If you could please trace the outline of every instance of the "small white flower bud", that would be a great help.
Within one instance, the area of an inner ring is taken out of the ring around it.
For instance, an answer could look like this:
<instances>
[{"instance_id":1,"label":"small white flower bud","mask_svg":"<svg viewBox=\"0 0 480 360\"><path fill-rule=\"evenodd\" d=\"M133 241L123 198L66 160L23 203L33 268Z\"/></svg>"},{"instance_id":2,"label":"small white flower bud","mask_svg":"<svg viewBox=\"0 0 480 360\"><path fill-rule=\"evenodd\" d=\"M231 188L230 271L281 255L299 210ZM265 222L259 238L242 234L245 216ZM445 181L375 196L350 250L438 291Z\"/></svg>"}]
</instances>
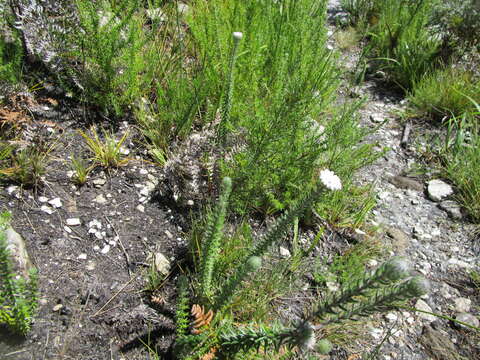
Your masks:
<instances>
[{"instance_id":1,"label":"small white flower bud","mask_svg":"<svg viewBox=\"0 0 480 360\"><path fill-rule=\"evenodd\" d=\"M242 38L243 37L243 33L241 32L233 32L233 37L235 41L240 41Z\"/></svg>"}]
</instances>

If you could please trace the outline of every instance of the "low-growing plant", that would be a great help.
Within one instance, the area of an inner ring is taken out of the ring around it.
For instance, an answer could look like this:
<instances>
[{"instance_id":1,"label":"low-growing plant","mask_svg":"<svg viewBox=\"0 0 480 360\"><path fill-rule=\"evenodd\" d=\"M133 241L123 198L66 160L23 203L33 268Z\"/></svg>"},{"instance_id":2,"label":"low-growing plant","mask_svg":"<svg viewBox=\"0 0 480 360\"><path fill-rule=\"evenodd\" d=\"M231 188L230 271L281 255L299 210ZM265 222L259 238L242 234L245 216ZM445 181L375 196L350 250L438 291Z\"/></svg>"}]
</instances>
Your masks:
<instances>
[{"instance_id":1,"label":"low-growing plant","mask_svg":"<svg viewBox=\"0 0 480 360\"><path fill-rule=\"evenodd\" d=\"M409 101L413 108L415 116L428 117L438 121L452 116L459 117L463 114L473 112L475 109L474 105L465 95L469 96L480 104L480 80L474 76L471 72L463 70L459 68L448 67L448 68L438 70L427 75L413 86L412 93L409 97Z\"/></svg>"},{"instance_id":2,"label":"low-growing plant","mask_svg":"<svg viewBox=\"0 0 480 360\"><path fill-rule=\"evenodd\" d=\"M218 260L221 240L228 241L222 233L231 186L231 179L225 177L222 183L222 190L217 206L209 218L199 257L199 276L191 279L192 287L190 290L188 278L182 275L179 280L178 304L176 313L177 329L175 351L177 358L194 359L217 355L232 359L245 356L256 351L278 351L282 348L289 352L306 352L315 350L320 353L328 353L331 349L331 343L326 339L321 339L316 348L315 331L330 324L369 315L375 312L394 309L397 304L414 297L420 296L428 292L428 282L420 276L410 277L410 269L407 261L402 258L393 258L373 272L360 275L350 282L344 284L338 292L330 294L307 310L297 322L287 326L277 322L259 322L255 319L246 325L238 324L237 316L240 309L235 308L233 300L247 281L256 276L264 265L262 259L283 237L294 221L327 192L341 190L341 180L329 170L322 170L319 182L288 210L276 220L263 236L252 244L237 261L235 268L222 280L216 279L217 287L212 287L214 277L219 278L220 272L216 273L212 270Z\"/></svg>"},{"instance_id":3,"label":"low-growing plant","mask_svg":"<svg viewBox=\"0 0 480 360\"><path fill-rule=\"evenodd\" d=\"M6 235L6 231L8 227L10 214L5 212L0 215L0 324L6 325L11 331L25 336L30 329L37 304L37 274L35 268L30 270L27 278L14 272L11 255L7 247Z\"/></svg>"},{"instance_id":4,"label":"low-growing plant","mask_svg":"<svg viewBox=\"0 0 480 360\"><path fill-rule=\"evenodd\" d=\"M78 158L72 155L71 160L71 167L74 172L72 179L76 184L80 186L84 185L87 181L88 177L88 175L91 169L85 159L81 158Z\"/></svg>"},{"instance_id":5,"label":"low-growing plant","mask_svg":"<svg viewBox=\"0 0 480 360\"><path fill-rule=\"evenodd\" d=\"M14 32L13 34L12 32L11 37L7 42L7 39L0 35L0 77L1 81L6 81L11 83L15 83L19 82L22 76L23 52L22 46L20 41Z\"/></svg>"},{"instance_id":6,"label":"low-growing plant","mask_svg":"<svg viewBox=\"0 0 480 360\"><path fill-rule=\"evenodd\" d=\"M422 0L418 1L410 0L388 0L386 1L376 1L374 6L375 10L375 21L369 26L368 35L369 41L364 51L373 69L383 71L386 75L388 80L397 85L400 89L407 91L425 75L439 64L440 57L439 51L443 40L429 27L432 17L432 13L436 0Z\"/></svg>"},{"instance_id":7,"label":"low-growing plant","mask_svg":"<svg viewBox=\"0 0 480 360\"><path fill-rule=\"evenodd\" d=\"M447 124L447 133L444 146L439 152L439 157L441 161L441 168L445 177L454 183L458 191L456 197L468 212L471 218L476 222L480 221L480 131L479 127L480 109L480 105L473 98L468 97L477 110L471 113L466 113L458 117L454 117L449 120Z\"/></svg>"},{"instance_id":8,"label":"low-growing plant","mask_svg":"<svg viewBox=\"0 0 480 360\"><path fill-rule=\"evenodd\" d=\"M42 178L46 172L46 166L49 159L49 153L51 149L46 152L34 145L31 145L23 149L15 151L11 150L10 149L9 164L10 165L0 170L0 173L8 180L19 184L27 188L36 188L41 184Z\"/></svg>"},{"instance_id":9,"label":"low-growing plant","mask_svg":"<svg viewBox=\"0 0 480 360\"><path fill-rule=\"evenodd\" d=\"M129 160L124 158L121 148L128 135L128 131L126 131L118 141L114 135L103 129L102 130L104 139L102 142L94 126L90 130L90 135L80 130L79 133L84 139L93 156L91 160L96 164L108 169L125 165Z\"/></svg>"}]
</instances>

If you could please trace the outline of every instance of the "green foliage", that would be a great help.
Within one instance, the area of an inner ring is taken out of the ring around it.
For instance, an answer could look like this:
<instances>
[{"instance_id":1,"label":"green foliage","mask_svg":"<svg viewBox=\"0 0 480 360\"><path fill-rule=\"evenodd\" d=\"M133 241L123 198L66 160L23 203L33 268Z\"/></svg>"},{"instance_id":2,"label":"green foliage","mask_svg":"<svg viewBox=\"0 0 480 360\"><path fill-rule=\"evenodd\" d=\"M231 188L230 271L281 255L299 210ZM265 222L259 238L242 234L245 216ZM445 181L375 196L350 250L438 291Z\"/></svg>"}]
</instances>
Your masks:
<instances>
[{"instance_id":1,"label":"green foliage","mask_svg":"<svg viewBox=\"0 0 480 360\"><path fill-rule=\"evenodd\" d=\"M334 314L334 319L329 321L337 321L347 319L354 316L366 314L370 311L378 311L378 309L408 297L421 296L419 295L414 295L413 285L403 285L399 288L390 285L409 276L409 265L405 259L397 257L392 259L381 266L373 273L366 273L363 277L356 279L349 283L343 285L340 291L331 295L316 307L310 314L307 319L311 320L315 318L322 320L329 314ZM372 300L371 296L366 298L363 302L358 303L357 297L365 295L373 290L381 291L381 293L376 293ZM352 304L351 308L347 310L347 304Z\"/></svg>"},{"instance_id":2,"label":"green foliage","mask_svg":"<svg viewBox=\"0 0 480 360\"><path fill-rule=\"evenodd\" d=\"M195 15L187 18L199 50L199 56L206 61L204 71L207 77L217 84L210 88L218 92L211 95L212 104L218 103L228 82L231 47L231 33L238 30L243 33L242 46L235 64L235 86L230 117L230 134L226 143L233 147L232 156L221 165L222 175L232 177L235 189L232 199L232 207L238 213L249 213L256 211L267 214L279 211L299 199L299 189L310 188L317 169L327 165L337 172L334 155L351 148L352 153L361 132L351 121L345 121L348 114L331 115L330 107L338 79L331 52L326 49L325 2L309 0L274 2L242 1L233 6L222 1L195 1ZM341 134L332 134L337 127L341 130ZM352 167L344 172L354 172ZM348 134L342 141L337 140Z\"/></svg>"},{"instance_id":3,"label":"green foliage","mask_svg":"<svg viewBox=\"0 0 480 360\"><path fill-rule=\"evenodd\" d=\"M452 48L461 48L459 49L469 48L480 45L479 39L477 34L480 32L480 3L476 0L466 0L461 2L453 0L442 0L434 10L434 17L435 23L439 24L445 33L447 44Z\"/></svg>"},{"instance_id":4,"label":"green foliage","mask_svg":"<svg viewBox=\"0 0 480 360\"><path fill-rule=\"evenodd\" d=\"M480 221L480 131L479 127L480 111L480 105L472 98L468 98L475 107L476 111L469 113L465 113L458 118L454 117L447 122L447 133L444 145L438 154L441 162L441 168L444 176L454 183L458 190L457 197L460 202L468 212L472 220L476 222Z\"/></svg>"},{"instance_id":5,"label":"green foliage","mask_svg":"<svg viewBox=\"0 0 480 360\"><path fill-rule=\"evenodd\" d=\"M222 182L222 186L219 200L216 208L208 221L203 241L203 244L201 256L202 260L201 271L201 284L203 296L209 297L211 293L211 286L213 270L215 264L218 256L223 227L225 219L228 201L232 187L232 182L230 178L225 177Z\"/></svg>"},{"instance_id":6,"label":"green foliage","mask_svg":"<svg viewBox=\"0 0 480 360\"><path fill-rule=\"evenodd\" d=\"M84 185L87 181L88 177L88 175L91 169L87 164L85 160L81 158L78 158L72 155L71 160L71 167L74 172L73 179L73 180L76 184L80 186Z\"/></svg>"},{"instance_id":7,"label":"green foliage","mask_svg":"<svg viewBox=\"0 0 480 360\"><path fill-rule=\"evenodd\" d=\"M13 37L7 41L4 37L0 37L0 80L9 82L14 84L19 82L22 76L23 50L21 43L16 33L12 33Z\"/></svg>"},{"instance_id":8,"label":"green foliage","mask_svg":"<svg viewBox=\"0 0 480 360\"><path fill-rule=\"evenodd\" d=\"M375 69L383 71L387 74L387 78L404 90L408 90L426 74L438 64L439 58L439 50L442 43L440 38L431 31L428 26L431 19L432 10L435 5L436 0L422 0L418 1L410 0L389 0L376 2L377 15L377 21L369 30L369 43L365 50L367 55L371 60L371 64Z\"/></svg>"},{"instance_id":9,"label":"green foliage","mask_svg":"<svg viewBox=\"0 0 480 360\"><path fill-rule=\"evenodd\" d=\"M35 269L30 270L27 279L14 273L9 250L7 249L7 245L5 232L8 227L9 213L2 213L0 216L0 324L6 324L10 330L19 334L24 335L30 330L31 322L37 306L37 282L38 284L37 274Z\"/></svg>"},{"instance_id":10,"label":"green foliage","mask_svg":"<svg viewBox=\"0 0 480 360\"><path fill-rule=\"evenodd\" d=\"M397 303L422 295L428 290L428 283L423 278L417 277L404 280L410 273L409 265L404 258L394 258L382 265L377 270L345 283L338 293L331 294L314 306L311 311L306 312L302 320L290 327L268 322L245 326L239 324L242 302L234 304L233 299L242 292L242 286L257 278L261 281L268 277L270 283L274 282L273 278L262 272L262 257L268 253L274 244L280 241L293 223L322 196L326 190L339 191L342 186L340 179L331 171L323 170L320 175L319 183L312 187L304 197L277 219L264 235L248 248L237 252L237 267L229 269L228 273L204 269L214 269L217 261L223 223L231 185L231 179L224 180L218 205L210 216L206 229L201 254L201 271L198 275L199 292L192 297L200 302L201 314L195 316L191 335L186 333L188 301L184 294L185 283L181 285L179 302L177 313L178 334L176 348L183 358L196 358L216 352L227 358L241 357L261 348L265 350L272 348L278 351L281 346L289 350L311 351L315 344L315 328L312 324L313 320L321 321L324 325L369 315L374 312L394 309ZM285 276L292 267L287 261L283 267L272 267L272 273L278 274L285 284L289 279ZM215 317L204 322L207 306L214 310ZM212 282L218 284L219 290L209 286ZM209 281L204 280L206 273L211 277ZM254 287L244 288L247 292L256 288ZM222 280L212 281L213 275ZM306 257L309 251L299 252ZM258 302L259 298L253 295L253 299ZM197 248L199 244L191 243ZM203 284L209 284L208 288Z\"/></svg>"},{"instance_id":11,"label":"green foliage","mask_svg":"<svg viewBox=\"0 0 480 360\"><path fill-rule=\"evenodd\" d=\"M12 181L28 188L34 187L38 187L40 184L42 176L46 173L46 165L48 161L48 153L52 150L50 149L44 150L34 144L18 151L8 150L9 157L8 162L10 166L4 168L0 170L0 174L10 181Z\"/></svg>"},{"instance_id":12,"label":"green foliage","mask_svg":"<svg viewBox=\"0 0 480 360\"><path fill-rule=\"evenodd\" d=\"M464 113L472 113L475 109L474 105L467 97L471 97L475 102L480 103L480 80L474 76L471 72L457 68L448 67L444 69L438 70L426 76L413 86L412 95L409 96L410 105L412 105L416 116L426 116L436 120L440 120L445 117L448 118L452 116L459 117Z\"/></svg>"},{"instance_id":13,"label":"green foliage","mask_svg":"<svg viewBox=\"0 0 480 360\"><path fill-rule=\"evenodd\" d=\"M127 130L118 141L115 139L114 135L102 129L104 141L101 140L94 126L90 130L91 135L79 130L79 133L84 139L90 151L93 155L92 160L95 164L108 168L123 166L128 160L123 158L121 148L128 135L128 131ZM76 170L80 170L82 176L86 170L81 168L76 168Z\"/></svg>"}]
</instances>

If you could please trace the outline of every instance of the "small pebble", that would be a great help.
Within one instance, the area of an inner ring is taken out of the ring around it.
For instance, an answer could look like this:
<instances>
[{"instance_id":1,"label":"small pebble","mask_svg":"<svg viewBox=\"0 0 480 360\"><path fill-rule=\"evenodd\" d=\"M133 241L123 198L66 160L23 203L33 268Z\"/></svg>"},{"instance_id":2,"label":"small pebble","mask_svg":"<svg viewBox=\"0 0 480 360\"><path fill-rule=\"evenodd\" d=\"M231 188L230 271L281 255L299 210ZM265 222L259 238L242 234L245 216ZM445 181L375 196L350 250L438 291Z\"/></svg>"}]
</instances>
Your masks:
<instances>
[{"instance_id":1,"label":"small pebble","mask_svg":"<svg viewBox=\"0 0 480 360\"><path fill-rule=\"evenodd\" d=\"M69 226L77 226L81 224L81 222L79 218L68 218L70 219L66 219L66 224Z\"/></svg>"}]
</instances>

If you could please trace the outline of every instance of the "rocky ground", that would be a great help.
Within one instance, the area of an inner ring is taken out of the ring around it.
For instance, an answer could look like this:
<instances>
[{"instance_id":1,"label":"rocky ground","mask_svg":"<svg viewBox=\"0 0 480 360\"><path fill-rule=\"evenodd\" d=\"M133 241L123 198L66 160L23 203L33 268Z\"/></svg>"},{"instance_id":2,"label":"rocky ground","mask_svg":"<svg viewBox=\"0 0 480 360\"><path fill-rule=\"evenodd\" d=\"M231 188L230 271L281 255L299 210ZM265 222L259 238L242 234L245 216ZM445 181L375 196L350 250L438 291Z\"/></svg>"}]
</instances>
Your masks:
<instances>
[{"instance_id":1,"label":"rocky ground","mask_svg":"<svg viewBox=\"0 0 480 360\"><path fill-rule=\"evenodd\" d=\"M128 162L120 168L108 170L93 169L85 186L73 185L70 156L89 156L78 129L87 130L90 123L109 124L108 119L95 118L95 113L78 106L53 87L44 90L33 95L20 94L10 98L0 112L1 118L12 120L23 129L23 141L53 144L42 186L36 189L27 189L11 184L0 187L0 208L12 211L12 226L24 239L32 261L39 270L40 284L39 310L31 332L25 341L9 337L0 342L0 359L148 359L145 343L156 344L161 351L167 349L173 339L175 290L170 280L175 278L186 248L189 212L196 205L187 201L181 209L165 198L158 196L164 170L144 160L146 154L135 126L126 119L116 130L117 138L130 131L122 150ZM367 139L389 149L376 163L361 171L358 178L359 183L375 183L378 194L378 204L374 211L373 225L379 228L381 239L394 255L405 255L415 264L415 268L432 282L431 294L409 305L429 313L421 313L406 309L384 315L367 327L370 339L359 347L370 351L382 343L378 359L480 359L480 339L478 334L447 319L428 314L437 313L477 326L480 312L480 293L469 280L470 270L479 271L480 242L475 227L467 222L459 206L451 198L455 190L435 177L435 173L428 170L418 173L418 165L423 165L422 151L433 136L440 136L439 131L419 122L410 122L408 141L404 141L405 124L395 115L407 106L400 96L369 79L358 87L344 86L344 95L368 98L360 113L362 126L374 128L384 124ZM168 277L165 285L153 296L145 291L147 274L152 263ZM343 55L346 70L352 70L359 49L352 48ZM331 2L329 12L332 22L343 16L338 3ZM336 351L335 359L354 359L353 355ZM336 28L332 27L331 45L336 46L334 41ZM162 357L171 358L166 352Z\"/></svg>"},{"instance_id":2,"label":"rocky ground","mask_svg":"<svg viewBox=\"0 0 480 360\"><path fill-rule=\"evenodd\" d=\"M430 280L432 287L430 294L417 301L413 307L429 313L441 314L479 327L480 293L470 280L469 274L472 270L479 271L480 238L477 227L467 222L459 205L451 199L455 191L450 185L442 181L428 165L424 155L431 142L441 139L442 131L423 122L419 119L408 123L401 120L398 115L406 108L406 101L392 90L381 86L376 80L368 80L357 87L346 86L345 93L359 97L366 97L367 101L360 111L362 125L374 129L380 125L380 129L372 133L367 140L388 148L385 156L372 165L360 171L359 182L365 184L374 182L377 190L377 206L373 212L375 217L371 224L380 228L385 242L391 249L391 255L405 255L412 261L416 270ZM383 345L379 359L480 359L480 338L479 334L446 319L429 314L404 310L406 311L387 313L381 325L370 328L371 335L380 342L389 330L392 334ZM351 48L343 53L345 69L352 72L360 52L359 48ZM335 0L330 2L329 11L331 23L341 23L347 15L341 11L339 3ZM335 47L334 36L339 27L331 27L331 45Z\"/></svg>"}]
</instances>

